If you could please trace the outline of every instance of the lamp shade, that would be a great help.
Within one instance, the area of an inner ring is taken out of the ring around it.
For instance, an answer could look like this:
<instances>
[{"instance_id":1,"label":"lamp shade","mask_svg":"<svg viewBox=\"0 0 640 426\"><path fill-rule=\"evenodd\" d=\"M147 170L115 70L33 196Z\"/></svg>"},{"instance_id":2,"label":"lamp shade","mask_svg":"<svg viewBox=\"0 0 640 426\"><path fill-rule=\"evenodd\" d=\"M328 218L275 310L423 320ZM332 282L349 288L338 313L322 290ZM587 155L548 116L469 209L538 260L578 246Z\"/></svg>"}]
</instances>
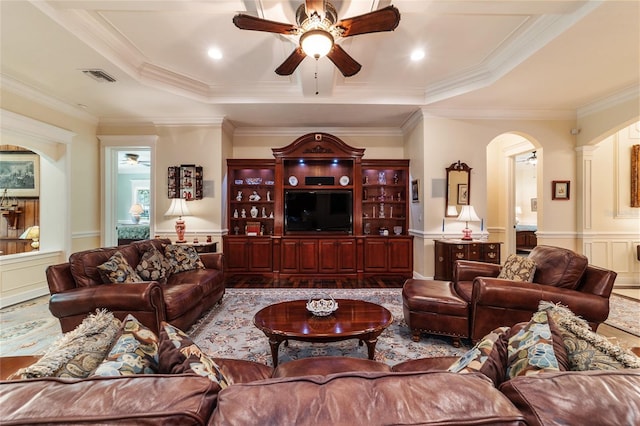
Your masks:
<instances>
[{"instance_id":1,"label":"lamp shade","mask_svg":"<svg viewBox=\"0 0 640 426\"><path fill-rule=\"evenodd\" d=\"M130 213L133 215L139 215L144 212L144 209L142 205L140 204L133 204L130 209L129 212Z\"/></svg>"},{"instance_id":2,"label":"lamp shade","mask_svg":"<svg viewBox=\"0 0 640 426\"><path fill-rule=\"evenodd\" d=\"M448 205L447 210L447 216L451 217L454 216L458 216L458 212L456 206L454 205Z\"/></svg>"},{"instance_id":3,"label":"lamp shade","mask_svg":"<svg viewBox=\"0 0 640 426\"><path fill-rule=\"evenodd\" d=\"M520 206L516 206L515 209L516 216L517 215L519 215L523 213L522 208Z\"/></svg>"},{"instance_id":4,"label":"lamp shade","mask_svg":"<svg viewBox=\"0 0 640 426\"><path fill-rule=\"evenodd\" d=\"M469 222L477 222L481 220L477 215L473 206L469 205L464 205L457 219L458 221Z\"/></svg>"},{"instance_id":5,"label":"lamp shade","mask_svg":"<svg viewBox=\"0 0 640 426\"><path fill-rule=\"evenodd\" d=\"M180 216L178 217L186 216L190 216L191 214L187 206L185 199L179 198L173 198L171 202L170 206L164 215L167 216Z\"/></svg>"},{"instance_id":6,"label":"lamp shade","mask_svg":"<svg viewBox=\"0 0 640 426\"><path fill-rule=\"evenodd\" d=\"M32 226L28 228L20 235L19 239L38 239L39 237L39 226Z\"/></svg>"},{"instance_id":7,"label":"lamp shade","mask_svg":"<svg viewBox=\"0 0 640 426\"><path fill-rule=\"evenodd\" d=\"M327 55L333 46L334 42L333 36L327 31L320 29L316 29L305 32L300 39L300 45L302 49L307 56L311 56L317 59L326 55Z\"/></svg>"}]
</instances>

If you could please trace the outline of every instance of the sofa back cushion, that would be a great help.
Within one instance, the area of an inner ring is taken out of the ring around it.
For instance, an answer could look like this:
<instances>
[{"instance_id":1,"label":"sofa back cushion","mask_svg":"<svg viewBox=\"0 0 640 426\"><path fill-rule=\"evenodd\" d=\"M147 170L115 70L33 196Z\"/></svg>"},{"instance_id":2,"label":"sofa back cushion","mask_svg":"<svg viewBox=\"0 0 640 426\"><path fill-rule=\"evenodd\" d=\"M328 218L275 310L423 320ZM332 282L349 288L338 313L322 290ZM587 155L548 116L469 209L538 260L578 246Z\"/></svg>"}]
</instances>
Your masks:
<instances>
[{"instance_id":1,"label":"sofa back cushion","mask_svg":"<svg viewBox=\"0 0 640 426\"><path fill-rule=\"evenodd\" d=\"M540 245L537 245L531 252L528 257L535 262L536 268L533 282L558 287L573 289L577 288L588 264L588 260L585 256L564 248Z\"/></svg>"},{"instance_id":2,"label":"sofa back cushion","mask_svg":"<svg viewBox=\"0 0 640 426\"><path fill-rule=\"evenodd\" d=\"M400 373L347 372L324 376L309 376L272 379L230 386L218 394L218 406L210 423L220 425L235 424L290 425L418 424L461 425L489 424L494 425L523 424L523 417L510 401L495 388L490 380L478 373L460 375L447 372L412 372Z\"/></svg>"},{"instance_id":3,"label":"sofa back cushion","mask_svg":"<svg viewBox=\"0 0 640 426\"><path fill-rule=\"evenodd\" d=\"M129 245L128 246L116 247L100 248L73 253L69 258L69 262L71 266L71 272L78 287L85 287L103 284L103 279L98 269L99 266L106 262L118 251L122 253L130 265L137 265L138 261L137 249Z\"/></svg>"}]
</instances>

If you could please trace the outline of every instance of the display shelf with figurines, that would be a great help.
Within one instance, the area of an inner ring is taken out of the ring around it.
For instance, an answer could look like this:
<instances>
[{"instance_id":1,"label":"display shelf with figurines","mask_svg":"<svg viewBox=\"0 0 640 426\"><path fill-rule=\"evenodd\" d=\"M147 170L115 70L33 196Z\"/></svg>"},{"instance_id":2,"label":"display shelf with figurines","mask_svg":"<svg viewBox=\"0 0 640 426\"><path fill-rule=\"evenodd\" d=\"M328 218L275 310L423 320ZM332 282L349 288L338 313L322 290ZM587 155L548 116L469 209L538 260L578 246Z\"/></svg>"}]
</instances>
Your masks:
<instances>
[{"instance_id":1,"label":"display shelf with figurines","mask_svg":"<svg viewBox=\"0 0 640 426\"><path fill-rule=\"evenodd\" d=\"M259 235L272 235L274 226L275 204L275 164L259 160L228 160L229 200L228 220L230 235L254 236Z\"/></svg>"},{"instance_id":2,"label":"display shelf with figurines","mask_svg":"<svg viewBox=\"0 0 640 426\"><path fill-rule=\"evenodd\" d=\"M408 225L408 202L409 160L362 160L362 195L361 200L362 210L363 234L368 235L397 236L407 235Z\"/></svg>"}]
</instances>

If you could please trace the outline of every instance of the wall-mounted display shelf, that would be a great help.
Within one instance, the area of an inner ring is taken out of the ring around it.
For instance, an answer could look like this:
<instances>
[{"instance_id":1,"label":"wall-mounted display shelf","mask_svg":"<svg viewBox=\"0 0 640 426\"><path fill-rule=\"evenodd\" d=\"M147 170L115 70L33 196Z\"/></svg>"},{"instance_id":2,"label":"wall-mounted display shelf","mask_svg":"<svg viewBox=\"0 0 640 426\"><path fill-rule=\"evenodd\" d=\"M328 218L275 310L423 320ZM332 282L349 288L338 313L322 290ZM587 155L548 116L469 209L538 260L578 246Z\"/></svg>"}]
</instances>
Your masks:
<instances>
[{"instance_id":1,"label":"wall-mounted display shelf","mask_svg":"<svg viewBox=\"0 0 640 426\"><path fill-rule=\"evenodd\" d=\"M172 166L168 167L168 198L183 198L188 201L195 200L199 200L203 198L203 167L194 165L181 165L179 166Z\"/></svg>"}]
</instances>

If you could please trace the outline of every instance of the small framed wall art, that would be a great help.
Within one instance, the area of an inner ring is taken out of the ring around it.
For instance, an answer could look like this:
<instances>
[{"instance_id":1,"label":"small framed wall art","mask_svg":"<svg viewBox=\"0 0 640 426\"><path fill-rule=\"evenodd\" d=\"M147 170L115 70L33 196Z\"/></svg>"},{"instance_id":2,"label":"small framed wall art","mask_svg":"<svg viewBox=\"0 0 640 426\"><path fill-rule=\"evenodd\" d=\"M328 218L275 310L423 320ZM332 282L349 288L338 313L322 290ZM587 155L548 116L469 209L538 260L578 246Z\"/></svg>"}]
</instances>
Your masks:
<instances>
[{"instance_id":1,"label":"small framed wall art","mask_svg":"<svg viewBox=\"0 0 640 426\"><path fill-rule=\"evenodd\" d=\"M419 181L416 179L411 181L411 186L412 202L414 203L418 203L419 201Z\"/></svg>"},{"instance_id":2,"label":"small framed wall art","mask_svg":"<svg viewBox=\"0 0 640 426\"><path fill-rule=\"evenodd\" d=\"M570 200L570 181L552 181L552 200Z\"/></svg>"}]
</instances>

